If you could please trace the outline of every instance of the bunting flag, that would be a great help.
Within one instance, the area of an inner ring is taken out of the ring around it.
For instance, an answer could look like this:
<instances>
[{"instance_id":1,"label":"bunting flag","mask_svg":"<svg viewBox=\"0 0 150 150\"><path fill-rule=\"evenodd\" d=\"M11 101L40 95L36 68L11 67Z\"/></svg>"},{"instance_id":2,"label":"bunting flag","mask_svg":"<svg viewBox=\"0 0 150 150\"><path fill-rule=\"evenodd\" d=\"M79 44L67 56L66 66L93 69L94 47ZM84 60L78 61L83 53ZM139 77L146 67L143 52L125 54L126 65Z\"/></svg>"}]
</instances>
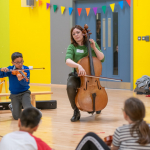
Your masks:
<instances>
[{"instance_id":1,"label":"bunting flag","mask_svg":"<svg viewBox=\"0 0 150 150\"><path fill-rule=\"evenodd\" d=\"M126 1L131 8L131 0L122 0L118 2L122 10L124 6L124 1ZM113 4L109 4L112 11L113 12L114 12L115 6L116 3L111 3ZM66 8L65 6L61 6L61 14L64 14L64 12ZM91 8L85 8L87 16L89 16L89 15ZM107 6L105 4L103 7L102 5L102 9L105 15L106 12L106 10ZM93 7L94 14L97 15L97 9L101 7ZM82 10L82 8L77 8L78 14L80 17ZM71 7L68 8L69 12L69 15L71 15L73 10L73 8ZM50 3L46 3L46 9L47 9L52 5ZM53 5L54 12L56 12L57 8L58 8L57 5ZM39 6L41 6L43 4L42 0L36 0L39 2Z\"/></svg>"},{"instance_id":2,"label":"bunting flag","mask_svg":"<svg viewBox=\"0 0 150 150\"><path fill-rule=\"evenodd\" d=\"M106 10L106 6L102 6L102 9L105 15Z\"/></svg>"},{"instance_id":3,"label":"bunting flag","mask_svg":"<svg viewBox=\"0 0 150 150\"><path fill-rule=\"evenodd\" d=\"M57 5L53 5L54 13L56 11L57 7Z\"/></svg>"},{"instance_id":4,"label":"bunting flag","mask_svg":"<svg viewBox=\"0 0 150 150\"><path fill-rule=\"evenodd\" d=\"M91 8L86 8L87 17L89 15L90 9Z\"/></svg>"},{"instance_id":5,"label":"bunting flag","mask_svg":"<svg viewBox=\"0 0 150 150\"><path fill-rule=\"evenodd\" d=\"M93 7L93 10L96 16L97 13L97 7Z\"/></svg>"},{"instance_id":6,"label":"bunting flag","mask_svg":"<svg viewBox=\"0 0 150 150\"><path fill-rule=\"evenodd\" d=\"M131 6L131 0L126 0L129 6Z\"/></svg>"},{"instance_id":7,"label":"bunting flag","mask_svg":"<svg viewBox=\"0 0 150 150\"><path fill-rule=\"evenodd\" d=\"M83 8L77 8L79 16L80 16L82 9Z\"/></svg>"},{"instance_id":8,"label":"bunting flag","mask_svg":"<svg viewBox=\"0 0 150 150\"><path fill-rule=\"evenodd\" d=\"M63 6L61 6L61 14L63 14L65 9L65 7Z\"/></svg>"},{"instance_id":9,"label":"bunting flag","mask_svg":"<svg viewBox=\"0 0 150 150\"><path fill-rule=\"evenodd\" d=\"M50 3L46 3L46 8L48 9L50 7Z\"/></svg>"},{"instance_id":10,"label":"bunting flag","mask_svg":"<svg viewBox=\"0 0 150 150\"><path fill-rule=\"evenodd\" d=\"M119 1L121 2L118 2L122 10L123 8L123 1Z\"/></svg>"},{"instance_id":11,"label":"bunting flag","mask_svg":"<svg viewBox=\"0 0 150 150\"><path fill-rule=\"evenodd\" d=\"M110 6L112 10L112 12L114 12L115 4L115 3L111 4L110 5Z\"/></svg>"},{"instance_id":12,"label":"bunting flag","mask_svg":"<svg viewBox=\"0 0 150 150\"><path fill-rule=\"evenodd\" d=\"M42 5L42 1L40 0L39 1L39 6Z\"/></svg>"},{"instance_id":13,"label":"bunting flag","mask_svg":"<svg viewBox=\"0 0 150 150\"><path fill-rule=\"evenodd\" d=\"M71 7L69 7L69 14L70 16L73 10L73 8Z\"/></svg>"}]
</instances>

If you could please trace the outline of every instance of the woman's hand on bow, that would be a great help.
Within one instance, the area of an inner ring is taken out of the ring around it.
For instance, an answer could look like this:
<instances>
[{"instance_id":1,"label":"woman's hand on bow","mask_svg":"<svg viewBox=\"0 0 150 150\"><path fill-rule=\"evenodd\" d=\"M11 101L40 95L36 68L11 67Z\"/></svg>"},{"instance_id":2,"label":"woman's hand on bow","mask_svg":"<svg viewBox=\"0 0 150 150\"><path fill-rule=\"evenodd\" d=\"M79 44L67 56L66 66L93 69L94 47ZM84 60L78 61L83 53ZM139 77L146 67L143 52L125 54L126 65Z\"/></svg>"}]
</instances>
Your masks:
<instances>
[{"instance_id":1,"label":"woman's hand on bow","mask_svg":"<svg viewBox=\"0 0 150 150\"><path fill-rule=\"evenodd\" d=\"M85 76L86 74L85 70L84 69L81 65L78 65L78 72L79 70L78 76Z\"/></svg>"}]
</instances>

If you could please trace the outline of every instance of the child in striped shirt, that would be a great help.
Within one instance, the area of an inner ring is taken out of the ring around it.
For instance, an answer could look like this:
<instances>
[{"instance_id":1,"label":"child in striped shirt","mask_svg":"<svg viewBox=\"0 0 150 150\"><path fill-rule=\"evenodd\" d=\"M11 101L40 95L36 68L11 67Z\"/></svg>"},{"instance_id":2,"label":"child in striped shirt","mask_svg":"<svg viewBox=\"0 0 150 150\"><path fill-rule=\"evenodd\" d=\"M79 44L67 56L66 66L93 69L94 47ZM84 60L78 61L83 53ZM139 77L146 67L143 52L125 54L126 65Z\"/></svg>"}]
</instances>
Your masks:
<instances>
[{"instance_id":1,"label":"child in striped shirt","mask_svg":"<svg viewBox=\"0 0 150 150\"><path fill-rule=\"evenodd\" d=\"M145 107L142 101L136 98L132 97L125 101L124 108L122 109L123 111L124 119L129 123L126 125L124 125L120 127L118 127L114 133L113 138L112 147L108 147L100 137L99 137L94 133L90 132L85 135L78 145L76 149L77 150L122 150L150 150L150 125L148 124L143 120L145 116Z\"/></svg>"}]
</instances>

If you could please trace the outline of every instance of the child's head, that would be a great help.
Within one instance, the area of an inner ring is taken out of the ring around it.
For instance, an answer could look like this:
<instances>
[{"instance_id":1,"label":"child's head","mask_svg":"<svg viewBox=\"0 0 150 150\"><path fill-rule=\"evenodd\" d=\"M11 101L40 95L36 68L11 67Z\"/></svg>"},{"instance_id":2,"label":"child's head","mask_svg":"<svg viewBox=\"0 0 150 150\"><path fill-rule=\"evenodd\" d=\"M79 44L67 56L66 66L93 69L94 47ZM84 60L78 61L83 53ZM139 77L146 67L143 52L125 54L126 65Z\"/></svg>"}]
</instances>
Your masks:
<instances>
[{"instance_id":1,"label":"child's head","mask_svg":"<svg viewBox=\"0 0 150 150\"><path fill-rule=\"evenodd\" d=\"M129 117L132 122L137 122L135 121L143 120L143 119L145 116L145 107L142 101L137 98L132 97L128 99L127 99L124 104L124 110L125 114Z\"/></svg>"},{"instance_id":2,"label":"child's head","mask_svg":"<svg viewBox=\"0 0 150 150\"><path fill-rule=\"evenodd\" d=\"M140 145L144 145L150 143L150 129L147 123L143 120L145 116L145 107L143 102L137 98L132 97L130 98L125 101L124 108L124 117L128 122L131 121L132 125L133 125L130 131L131 135L131 136L135 137L133 136L135 132L138 134L139 140L138 138L137 143L142 144Z\"/></svg>"},{"instance_id":3,"label":"child's head","mask_svg":"<svg viewBox=\"0 0 150 150\"><path fill-rule=\"evenodd\" d=\"M23 58L23 57L21 53L17 52L13 53L11 57L12 61L12 63L17 69L21 69L23 65L23 61L24 63Z\"/></svg>"},{"instance_id":4,"label":"child's head","mask_svg":"<svg viewBox=\"0 0 150 150\"><path fill-rule=\"evenodd\" d=\"M20 129L29 129L33 131L33 132L37 130L38 126L42 116L39 110L33 107L29 107L29 108L24 109L22 113L21 114L20 119L18 121L18 125Z\"/></svg>"}]
</instances>

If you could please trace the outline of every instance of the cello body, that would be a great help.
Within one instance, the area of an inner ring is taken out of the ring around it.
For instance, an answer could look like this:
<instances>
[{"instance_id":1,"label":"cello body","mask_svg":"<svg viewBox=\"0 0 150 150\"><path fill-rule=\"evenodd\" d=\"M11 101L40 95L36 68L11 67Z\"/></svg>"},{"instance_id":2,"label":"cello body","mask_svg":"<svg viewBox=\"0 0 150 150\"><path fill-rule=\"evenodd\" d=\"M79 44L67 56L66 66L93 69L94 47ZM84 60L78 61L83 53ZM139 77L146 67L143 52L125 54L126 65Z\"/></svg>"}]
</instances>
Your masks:
<instances>
[{"instance_id":1,"label":"cello body","mask_svg":"<svg viewBox=\"0 0 150 150\"><path fill-rule=\"evenodd\" d=\"M77 93L75 100L76 105L80 110L89 112L94 113L95 111L99 111L105 108L107 104L108 100L108 97L104 87L101 86L99 78L94 78L94 76L100 76L102 71L102 65L100 60L96 57L92 57L92 54L90 42L89 40L91 32L90 34L87 25L84 25L84 29L82 32L84 35L87 41L87 45L88 53L89 55L79 60L78 63L79 64L82 66L86 73L86 74L91 76L92 77L82 76L80 77L81 83L80 89L79 87ZM79 73L78 70L77 68L77 73Z\"/></svg>"},{"instance_id":2,"label":"cello body","mask_svg":"<svg viewBox=\"0 0 150 150\"><path fill-rule=\"evenodd\" d=\"M98 78L86 77L82 76L80 77L81 83L80 89L79 87L75 100L76 105L80 110L84 111L91 112L99 111L105 108L107 104L108 100L107 94L105 90L105 88L100 85L100 82ZM79 63L85 70L87 75L91 75L90 62L89 56L87 56L78 61L78 65ZM93 62L93 64L94 68L93 68L95 72L95 76L100 76L102 71L102 65L100 60L97 59L99 58L93 57L92 56ZM78 74L78 69L77 72Z\"/></svg>"}]
</instances>

